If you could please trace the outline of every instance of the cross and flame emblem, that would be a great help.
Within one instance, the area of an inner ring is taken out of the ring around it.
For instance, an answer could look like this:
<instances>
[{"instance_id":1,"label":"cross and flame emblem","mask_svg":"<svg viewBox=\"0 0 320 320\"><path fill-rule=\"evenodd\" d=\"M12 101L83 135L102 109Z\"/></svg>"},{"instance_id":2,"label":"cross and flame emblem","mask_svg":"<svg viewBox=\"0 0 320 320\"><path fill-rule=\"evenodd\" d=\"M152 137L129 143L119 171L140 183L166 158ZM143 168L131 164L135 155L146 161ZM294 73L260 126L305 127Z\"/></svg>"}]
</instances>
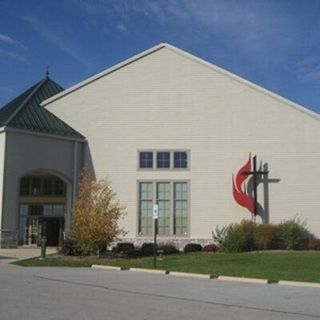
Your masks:
<instances>
[{"instance_id":1,"label":"cross and flame emblem","mask_svg":"<svg viewBox=\"0 0 320 320\"><path fill-rule=\"evenodd\" d=\"M245 164L241 167L237 173L235 179L233 174L232 176L233 192L233 196L236 202L241 206L245 207L252 214L254 214L254 202L252 198L248 193L247 187L246 180L249 176L251 171L252 171L251 158L251 154L250 152L249 157L249 158Z\"/></svg>"}]
</instances>

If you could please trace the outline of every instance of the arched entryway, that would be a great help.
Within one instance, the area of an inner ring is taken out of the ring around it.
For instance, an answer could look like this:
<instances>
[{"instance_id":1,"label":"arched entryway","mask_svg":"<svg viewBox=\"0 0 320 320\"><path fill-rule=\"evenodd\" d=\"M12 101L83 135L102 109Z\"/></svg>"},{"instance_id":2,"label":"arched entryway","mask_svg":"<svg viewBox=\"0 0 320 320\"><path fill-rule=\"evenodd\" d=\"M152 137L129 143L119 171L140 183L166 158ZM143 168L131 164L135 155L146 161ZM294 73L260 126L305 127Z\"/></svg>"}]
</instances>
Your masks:
<instances>
[{"instance_id":1,"label":"arched entryway","mask_svg":"<svg viewBox=\"0 0 320 320\"><path fill-rule=\"evenodd\" d=\"M22 177L19 182L19 245L35 246L40 245L41 237L46 236L48 246L58 246L63 238L66 217L67 203L67 183L59 176L48 172L40 171L36 171Z\"/></svg>"}]
</instances>

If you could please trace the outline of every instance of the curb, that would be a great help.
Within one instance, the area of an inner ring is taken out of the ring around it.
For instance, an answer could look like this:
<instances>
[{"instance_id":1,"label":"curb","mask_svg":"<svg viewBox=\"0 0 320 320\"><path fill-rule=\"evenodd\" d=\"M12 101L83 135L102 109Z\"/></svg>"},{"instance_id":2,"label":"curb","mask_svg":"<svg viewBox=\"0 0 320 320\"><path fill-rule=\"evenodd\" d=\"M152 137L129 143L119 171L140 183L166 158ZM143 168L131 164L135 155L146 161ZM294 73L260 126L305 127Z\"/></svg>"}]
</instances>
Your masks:
<instances>
[{"instance_id":1,"label":"curb","mask_svg":"<svg viewBox=\"0 0 320 320\"><path fill-rule=\"evenodd\" d=\"M120 267L111 266L99 265L92 265L91 268L104 269L117 271L121 271L123 269Z\"/></svg>"},{"instance_id":2,"label":"curb","mask_svg":"<svg viewBox=\"0 0 320 320\"><path fill-rule=\"evenodd\" d=\"M173 272L169 271L168 274L170 276L187 277L201 278L206 279L210 279L212 278L211 275L207 274L188 273L184 272Z\"/></svg>"},{"instance_id":3,"label":"curb","mask_svg":"<svg viewBox=\"0 0 320 320\"><path fill-rule=\"evenodd\" d=\"M239 277L223 276L218 276L217 280L230 281L236 282L251 283L264 284L268 284L272 283L272 281L267 279L248 278L243 277Z\"/></svg>"},{"instance_id":4,"label":"curb","mask_svg":"<svg viewBox=\"0 0 320 320\"><path fill-rule=\"evenodd\" d=\"M154 274L161 274L165 275L169 273L165 270L157 270L151 269L135 268L130 268L127 270L135 272L137 272L153 273Z\"/></svg>"},{"instance_id":5,"label":"curb","mask_svg":"<svg viewBox=\"0 0 320 320\"><path fill-rule=\"evenodd\" d=\"M278 283L280 285L292 286L303 287L320 288L320 283L305 282L291 281L280 280Z\"/></svg>"},{"instance_id":6,"label":"curb","mask_svg":"<svg viewBox=\"0 0 320 320\"><path fill-rule=\"evenodd\" d=\"M152 274L157 274L173 276L197 278L218 280L222 281L239 282L245 283L268 284L276 284L288 286L306 287L311 288L316 288L320 289L320 283L294 281L281 280L277 281L268 279L248 278L242 277L224 276L220 276L216 277L212 275L206 274L202 274L181 272L161 270L148 269L138 268L127 268L110 266L100 265L92 265L91 268L103 269L117 271L125 271L142 272Z\"/></svg>"}]
</instances>

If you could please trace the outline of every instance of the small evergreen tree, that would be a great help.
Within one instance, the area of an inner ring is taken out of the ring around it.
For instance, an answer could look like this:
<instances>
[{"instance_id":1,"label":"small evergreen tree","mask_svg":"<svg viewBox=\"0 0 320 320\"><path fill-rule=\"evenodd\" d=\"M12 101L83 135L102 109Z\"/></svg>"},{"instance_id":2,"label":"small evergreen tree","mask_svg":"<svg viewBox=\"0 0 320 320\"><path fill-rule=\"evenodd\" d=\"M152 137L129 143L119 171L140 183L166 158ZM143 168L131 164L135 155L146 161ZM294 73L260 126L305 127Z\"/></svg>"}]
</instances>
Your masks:
<instances>
[{"instance_id":1,"label":"small evergreen tree","mask_svg":"<svg viewBox=\"0 0 320 320\"><path fill-rule=\"evenodd\" d=\"M73 207L73 212L71 237L74 241L81 254L86 255L96 254L100 252L120 236L125 234L124 230L119 227L118 222L125 214L125 207L121 206L119 202L115 197L116 195L112 190L110 184L105 180L95 181L87 172L83 172L81 178L79 186L79 196Z\"/></svg>"}]
</instances>

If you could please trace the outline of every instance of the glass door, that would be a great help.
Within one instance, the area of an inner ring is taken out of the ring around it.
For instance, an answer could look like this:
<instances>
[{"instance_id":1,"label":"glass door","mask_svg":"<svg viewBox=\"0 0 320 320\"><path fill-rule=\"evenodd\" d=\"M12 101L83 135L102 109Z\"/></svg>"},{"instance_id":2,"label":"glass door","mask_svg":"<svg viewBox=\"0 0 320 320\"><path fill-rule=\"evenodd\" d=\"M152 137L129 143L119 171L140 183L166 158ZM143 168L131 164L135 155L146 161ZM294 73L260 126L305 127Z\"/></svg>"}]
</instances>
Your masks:
<instances>
[{"instance_id":1,"label":"glass door","mask_svg":"<svg viewBox=\"0 0 320 320\"><path fill-rule=\"evenodd\" d=\"M42 228L41 219L40 221L39 217L35 217L29 216L27 220L26 231L26 235L25 244L28 245L32 245L36 246L36 245L40 244L41 234Z\"/></svg>"}]
</instances>

